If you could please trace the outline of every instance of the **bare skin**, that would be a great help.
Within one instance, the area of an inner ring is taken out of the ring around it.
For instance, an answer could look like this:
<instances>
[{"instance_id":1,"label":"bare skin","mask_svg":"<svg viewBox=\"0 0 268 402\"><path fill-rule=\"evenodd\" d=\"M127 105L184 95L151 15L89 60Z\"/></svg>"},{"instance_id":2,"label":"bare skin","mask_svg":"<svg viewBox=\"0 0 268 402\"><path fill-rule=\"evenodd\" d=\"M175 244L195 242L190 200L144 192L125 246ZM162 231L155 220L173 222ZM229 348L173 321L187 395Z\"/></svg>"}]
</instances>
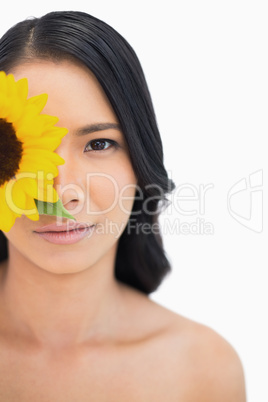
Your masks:
<instances>
[{"instance_id":1,"label":"bare skin","mask_svg":"<svg viewBox=\"0 0 268 402\"><path fill-rule=\"evenodd\" d=\"M82 402L90 401L95 402L155 401L206 402L246 402L243 370L239 358L234 350L224 339L209 328L187 319L157 304L139 292L124 285L119 285L124 309L124 313L117 322L118 327L112 337L92 335L82 342L67 345L64 337L61 345L59 338L56 344L42 343L12 327L6 314L4 303L0 303L1 322L0 333L0 401L43 402L72 402L78 400ZM1 284L6 264L1 264Z\"/></svg>"},{"instance_id":2,"label":"bare skin","mask_svg":"<svg viewBox=\"0 0 268 402\"><path fill-rule=\"evenodd\" d=\"M89 402L140 402L144 401L215 402L245 402L245 391L242 367L237 354L229 344L212 330L178 315L159 305L140 292L118 282L114 276L114 266L118 242L118 238L111 232L93 235L71 245L52 244L36 234L35 229L42 225L54 223L54 217L41 215L39 221L34 222L24 216L18 218L10 231L6 234L9 246L9 260L0 264L0 402ZM29 82L29 96L47 92L50 96L44 112L59 117L59 125L68 128L69 132L63 140L57 151L67 162L59 168L59 174L54 181L65 208L71 211L77 208L76 221L101 225L107 220L119 226L122 233L129 218L134 198L136 180L121 130L111 128L102 133L92 133L77 137L76 132L95 123L117 123L116 117L102 90L92 75L84 67L68 62L53 63L49 61L37 60L17 67L13 72L16 79L27 77ZM109 147L101 153L85 150L85 145L91 140L105 137L117 142L119 147ZM114 209L104 212L114 199L114 188L103 174L112 175L120 190L126 188L123 209L118 201ZM86 177L87 172L101 173L97 180L93 180L88 193ZM85 200L89 193L93 214L87 214Z\"/></svg>"}]
</instances>

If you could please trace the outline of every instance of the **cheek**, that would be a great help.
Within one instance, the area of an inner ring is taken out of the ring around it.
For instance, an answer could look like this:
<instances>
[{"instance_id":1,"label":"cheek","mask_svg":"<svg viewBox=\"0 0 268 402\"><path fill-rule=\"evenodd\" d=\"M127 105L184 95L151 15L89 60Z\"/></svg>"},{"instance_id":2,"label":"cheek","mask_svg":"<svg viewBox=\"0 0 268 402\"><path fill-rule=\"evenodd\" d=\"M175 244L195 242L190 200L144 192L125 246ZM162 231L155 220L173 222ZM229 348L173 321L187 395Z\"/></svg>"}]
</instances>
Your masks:
<instances>
[{"instance_id":1,"label":"cheek","mask_svg":"<svg viewBox=\"0 0 268 402\"><path fill-rule=\"evenodd\" d=\"M111 169L109 174L107 173L99 173L91 177L87 187L88 201L87 199L88 212L98 212L105 215L117 212L127 215L131 212L132 207L136 190L136 185L137 181L131 166L128 165L123 167L115 169Z\"/></svg>"},{"instance_id":2,"label":"cheek","mask_svg":"<svg viewBox=\"0 0 268 402\"><path fill-rule=\"evenodd\" d=\"M17 243L19 244L24 241L23 240L25 236L25 219L28 219L24 216L21 216L15 220L15 222L11 229L10 228L9 232L4 232L5 235L8 240L12 243Z\"/></svg>"},{"instance_id":3,"label":"cheek","mask_svg":"<svg viewBox=\"0 0 268 402\"><path fill-rule=\"evenodd\" d=\"M30 219L24 216L20 216L22 217L17 218L13 226L10 230L9 232L4 232L4 233L6 237L9 242L9 244L13 246L22 253L22 254L31 252L31 243L32 238L31 237L33 228L32 221L28 220ZM33 254L35 250L32 250ZM28 240L31 239L30 241Z\"/></svg>"}]
</instances>

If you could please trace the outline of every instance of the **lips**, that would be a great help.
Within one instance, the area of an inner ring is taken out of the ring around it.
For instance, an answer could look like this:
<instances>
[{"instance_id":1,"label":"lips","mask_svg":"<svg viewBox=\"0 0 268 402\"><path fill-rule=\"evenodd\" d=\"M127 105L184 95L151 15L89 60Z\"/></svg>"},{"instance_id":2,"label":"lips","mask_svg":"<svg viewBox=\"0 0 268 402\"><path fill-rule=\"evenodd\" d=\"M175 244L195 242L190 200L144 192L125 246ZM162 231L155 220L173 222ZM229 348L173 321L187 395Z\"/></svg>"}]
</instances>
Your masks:
<instances>
[{"instance_id":1,"label":"lips","mask_svg":"<svg viewBox=\"0 0 268 402\"><path fill-rule=\"evenodd\" d=\"M56 224L56 223L48 225L43 226L38 228L34 231L35 234L44 240L54 244L63 245L68 245L76 243L85 238L90 238L94 231L95 225L92 225L70 221L63 225Z\"/></svg>"},{"instance_id":2,"label":"lips","mask_svg":"<svg viewBox=\"0 0 268 402\"><path fill-rule=\"evenodd\" d=\"M38 233L51 232L66 232L78 229L86 229L93 225L91 225L83 223L72 222L72 221L68 223L63 225L61 225L56 223L48 225L43 226L34 230Z\"/></svg>"}]
</instances>

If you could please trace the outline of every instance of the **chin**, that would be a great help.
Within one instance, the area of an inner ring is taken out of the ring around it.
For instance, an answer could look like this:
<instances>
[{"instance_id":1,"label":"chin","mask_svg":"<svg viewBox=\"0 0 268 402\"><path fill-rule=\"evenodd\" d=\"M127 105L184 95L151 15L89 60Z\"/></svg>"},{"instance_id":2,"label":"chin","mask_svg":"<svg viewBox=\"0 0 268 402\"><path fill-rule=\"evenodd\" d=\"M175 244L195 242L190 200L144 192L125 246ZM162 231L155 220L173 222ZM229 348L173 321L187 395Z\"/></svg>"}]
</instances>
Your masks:
<instances>
[{"instance_id":1,"label":"chin","mask_svg":"<svg viewBox=\"0 0 268 402\"><path fill-rule=\"evenodd\" d=\"M49 273L58 275L67 274L73 274L82 272L90 268L92 264L88 257L87 260L84 260L77 258L77 255L72 258L69 254L71 253L62 253L62 255L54 256L55 257L46 258L45 264L44 260L36 261L35 264L36 266Z\"/></svg>"}]
</instances>

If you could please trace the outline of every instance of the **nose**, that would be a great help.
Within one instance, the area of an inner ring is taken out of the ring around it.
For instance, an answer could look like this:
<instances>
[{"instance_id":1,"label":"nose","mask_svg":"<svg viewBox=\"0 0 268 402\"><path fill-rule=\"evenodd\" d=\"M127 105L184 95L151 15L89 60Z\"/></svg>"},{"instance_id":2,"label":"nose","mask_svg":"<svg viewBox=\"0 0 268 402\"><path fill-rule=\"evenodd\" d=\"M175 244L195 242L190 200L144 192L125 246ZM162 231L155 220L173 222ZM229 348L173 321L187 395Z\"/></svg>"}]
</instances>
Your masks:
<instances>
[{"instance_id":1,"label":"nose","mask_svg":"<svg viewBox=\"0 0 268 402\"><path fill-rule=\"evenodd\" d=\"M68 158L64 158L66 162L62 165L58 166L58 175L54 179L54 186L61 200L63 205L67 210L71 210L73 213L78 212L73 210L81 209L84 205L85 199L84 189L81 176L81 170L79 176L79 169L75 165L72 160L68 160Z\"/></svg>"}]
</instances>

